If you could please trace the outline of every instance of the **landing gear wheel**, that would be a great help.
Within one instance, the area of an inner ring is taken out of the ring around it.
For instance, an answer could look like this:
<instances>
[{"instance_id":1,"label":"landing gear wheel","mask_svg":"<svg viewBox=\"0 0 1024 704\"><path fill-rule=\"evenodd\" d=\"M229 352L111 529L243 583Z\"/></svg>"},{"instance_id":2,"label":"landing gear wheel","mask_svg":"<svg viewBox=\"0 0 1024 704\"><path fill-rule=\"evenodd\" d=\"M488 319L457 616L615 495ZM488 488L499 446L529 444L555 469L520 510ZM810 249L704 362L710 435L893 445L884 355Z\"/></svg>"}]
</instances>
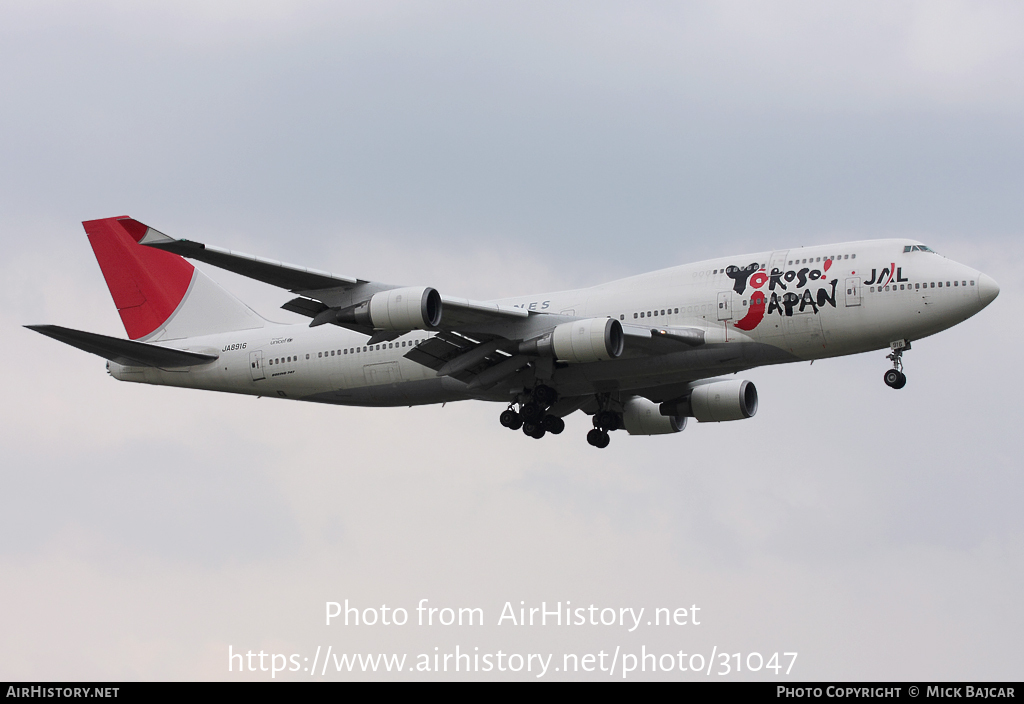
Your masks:
<instances>
[{"instance_id":1,"label":"landing gear wheel","mask_svg":"<svg viewBox=\"0 0 1024 704\"><path fill-rule=\"evenodd\" d=\"M537 403L529 402L522 405L521 410L521 415L526 422L539 420L542 416L543 410Z\"/></svg>"},{"instance_id":2,"label":"landing gear wheel","mask_svg":"<svg viewBox=\"0 0 1024 704\"><path fill-rule=\"evenodd\" d=\"M565 426L564 420L562 418L552 415L546 415L543 420L542 425L545 430L555 435L559 434L564 430Z\"/></svg>"},{"instance_id":3,"label":"landing gear wheel","mask_svg":"<svg viewBox=\"0 0 1024 704\"><path fill-rule=\"evenodd\" d=\"M884 383L894 389L901 389L906 385L907 381L906 375L902 372L895 369L887 371L884 376Z\"/></svg>"},{"instance_id":4,"label":"landing gear wheel","mask_svg":"<svg viewBox=\"0 0 1024 704\"><path fill-rule=\"evenodd\" d=\"M610 438L608 433L596 428L588 432L587 439L588 443L598 448L606 448L610 442Z\"/></svg>"},{"instance_id":5,"label":"landing gear wheel","mask_svg":"<svg viewBox=\"0 0 1024 704\"><path fill-rule=\"evenodd\" d=\"M894 389L902 389L906 384L907 380L903 370L902 356L904 352L911 349L910 341L905 339L890 344L892 352L886 358L892 362L893 368L885 373L884 378L884 383Z\"/></svg>"},{"instance_id":6,"label":"landing gear wheel","mask_svg":"<svg viewBox=\"0 0 1024 704\"><path fill-rule=\"evenodd\" d=\"M602 411L597 414L596 415L594 420L596 428L612 431L619 429L619 416L615 413L611 411Z\"/></svg>"},{"instance_id":7,"label":"landing gear wheel","mask_svg":"<svg viewBox=\"0 0 1024 704\"><path fill-rule=\"evenodd\" d=\"M551 387L544 385L538 385L533 391L533 396L537 404L546 408L551 406L557 399L557 392Z\"/></svg>"},{"instance_id":8,"label":"landing gear wheel","mask_svg":"<svg viewBox=\"0 0 1024 704\"><path fill-rule=\"evenodd\" d=\"M528 436L537 439L543 438L546 432L541 423L533 422L527 422L523 424L523 432Z\"/></svg>"},{"instance_id":9,"label":"landing gear wheel","mask_svg":"<svg viewBox=\"0 0 1024 704\"><path fill-rule=\"evenodd\" d=\"M518 420L518 414L513 409L508 409L500 414L500 421L501 425L507 428L513 428L513 424Z\"/></svg>"}]
</instances>

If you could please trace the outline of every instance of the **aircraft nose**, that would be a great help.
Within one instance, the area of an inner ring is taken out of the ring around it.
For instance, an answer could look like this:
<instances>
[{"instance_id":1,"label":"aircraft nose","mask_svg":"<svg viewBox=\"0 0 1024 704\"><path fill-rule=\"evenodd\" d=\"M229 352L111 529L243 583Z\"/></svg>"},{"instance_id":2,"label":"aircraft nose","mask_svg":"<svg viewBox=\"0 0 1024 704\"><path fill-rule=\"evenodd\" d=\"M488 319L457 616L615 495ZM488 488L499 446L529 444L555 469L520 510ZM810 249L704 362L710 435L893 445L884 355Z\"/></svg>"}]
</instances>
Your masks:
<instances>
[{"instance_id":1,"label":"aircraft nose","mask_svg":"<svg viewBox=\"0 0 1024 704\"><path fill-rule=\"evenodd\" d=\"M984 307L994 300L998 295L1000 290L998 285L992 278L985 274L980 274L978 281L980 299Z\"/></svg>"}]
</instances>

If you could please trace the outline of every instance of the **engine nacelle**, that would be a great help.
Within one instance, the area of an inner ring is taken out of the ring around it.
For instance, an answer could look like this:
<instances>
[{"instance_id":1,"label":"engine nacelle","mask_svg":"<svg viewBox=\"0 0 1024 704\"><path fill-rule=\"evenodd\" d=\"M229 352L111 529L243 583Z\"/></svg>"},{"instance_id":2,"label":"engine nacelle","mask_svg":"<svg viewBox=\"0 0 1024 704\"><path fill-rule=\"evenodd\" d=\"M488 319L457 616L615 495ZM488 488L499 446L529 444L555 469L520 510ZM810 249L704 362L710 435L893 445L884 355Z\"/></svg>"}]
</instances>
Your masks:
<instances>
[{"instance_id":1,"label":"engine nacelle","mask_svg":"<svg viewBox=\"0 0 1024 704\"><path fill-rule=\"evenodd\" d=\"M374 295L369 302L369 316L374 329L393 330L433 329L440 323L442 315L442 304L440 294L432 287L406 287L381 292Z\"/></svg>"},{"instance_id":2,"label":"engine nacelle","mask_svg":"<svg viewBox=\"0 0 1024 704\"><path fill-rule=\"evenodd\" d=\"M317 316L311 326L331 322L354 324L379 330L407 331L417 329L434 329L439 325L442 315L442 301L439 293L431 287L406 287L376 293L368 300L345 309L333 309Z\"/></svg>"},{"instance_id":3,"label":"engine nacelle","mask_svg":"<svg viewBox=\"0 0 1024 704\"><path fill-rule=\"evenodd\" d=\"M695 386L689 398L690 413L700 422L717 422L743 419L752 417L757 412L758 400L756 388L752 382L745 380L726 380Z\"/></svg>"},{"instance_id":4,"label":"engine nacelle","mask_svg":"<svg viewBox=\"0 0 1024 704\"><path fill-rule=\"evenodd\" d=\"M686 416L662 415L658 405L643 397L635 397L626 402L623 411L623 423L625 428L630 435L654 435L676 433L684 429L686 422Z\"/></svg>"},{"instance_id":5,"label":"engine nacelle","mask_svg":"<svg viewBox=\"0 0 1024 704\"><path fill-rule=\"evenodd\" d=\"M538 339L527 341L521 344L519 350L521 354L530 354L553 357L566 362L583 363L610 360L621 355L624 345L624 336L620 322L611 318L594 318L575 321L558 325L548 334Z\"/></svg>"}]
</instances>

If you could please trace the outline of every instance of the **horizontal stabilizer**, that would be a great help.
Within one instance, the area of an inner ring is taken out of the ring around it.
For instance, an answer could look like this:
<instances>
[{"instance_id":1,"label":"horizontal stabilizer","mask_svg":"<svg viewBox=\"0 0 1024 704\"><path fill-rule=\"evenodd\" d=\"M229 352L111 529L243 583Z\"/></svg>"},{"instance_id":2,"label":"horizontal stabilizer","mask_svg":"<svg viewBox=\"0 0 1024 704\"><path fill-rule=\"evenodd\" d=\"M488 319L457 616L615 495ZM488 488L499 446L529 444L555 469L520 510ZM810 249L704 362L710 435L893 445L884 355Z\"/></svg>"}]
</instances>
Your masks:
<instances>
[{"instance_id":1,"label":"horizontal stabilizer","mask_svg":"<svg viewBox=\"0 0 1024 704\"><path fill-rule=\"evenodd\" d=\"M185 351L66 328L54 325L27 325L25 327L87 352L98 355L116 363L127 366L145 366L161 368L177 368L210 363L216 360L217 356Z\"/></svg>"}]
</instances>

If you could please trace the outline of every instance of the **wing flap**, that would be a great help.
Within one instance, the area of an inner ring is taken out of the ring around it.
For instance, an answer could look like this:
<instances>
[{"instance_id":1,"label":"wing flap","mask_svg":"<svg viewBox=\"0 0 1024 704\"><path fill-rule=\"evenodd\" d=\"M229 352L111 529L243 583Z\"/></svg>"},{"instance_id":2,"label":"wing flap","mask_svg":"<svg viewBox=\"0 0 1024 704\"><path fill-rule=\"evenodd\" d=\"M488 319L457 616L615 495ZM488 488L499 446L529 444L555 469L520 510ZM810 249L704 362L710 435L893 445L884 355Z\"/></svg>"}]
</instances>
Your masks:
<instances>
[{"instance_id":1,"label":"wing flap","mask_svg":"<svg viewBox=\"0 0 1024 704\"><path fill-rule=\"evenodd\" d=\"M422 342L404 356L410 360L436 371L438 376L448 376L470 384L480 374L509 359L511 355L500 348L510 342L498 337L478 335L469 336L450 331L444 331Z\"/></svg>"},{"instance_id":2,"label":"wing flap","mask_svg":"<svg viewBox=\"0 0 1024 704\"><path fill-rule=\"evenodd\" d=\"M27 325L25 327L74 347L126 366L145 366L159 368L178 368L211 363L219 356L186 351L71 329L54 325Z\"/></svg>"}]
</instances>

